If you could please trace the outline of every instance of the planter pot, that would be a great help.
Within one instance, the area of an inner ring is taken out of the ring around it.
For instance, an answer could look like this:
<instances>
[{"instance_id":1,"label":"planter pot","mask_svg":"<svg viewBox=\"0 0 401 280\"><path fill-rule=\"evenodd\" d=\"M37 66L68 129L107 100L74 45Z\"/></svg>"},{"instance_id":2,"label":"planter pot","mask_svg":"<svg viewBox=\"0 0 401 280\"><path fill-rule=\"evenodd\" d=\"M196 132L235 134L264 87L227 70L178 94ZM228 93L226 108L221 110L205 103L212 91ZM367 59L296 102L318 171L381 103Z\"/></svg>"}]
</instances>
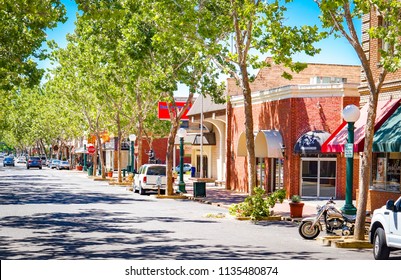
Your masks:
<instances>
[{"instance_id":1,"label":"planter pot","mask_svg":"<svg viewBox=\"0 0 401 280\"><path fill-rule=\"evenodd\" d=\"M301 218L302 216L303 211L304 203L300 202L296 203L292 202L289 203L290 207L290 214L291 218Z\"/></svg>"},{"instance_id":2,"label":"planter pot","mask_svg":"<svg viewBox=\"0 0 401 280\"><path fill-rule=\"evenodd\" d=\"M109 171L111 172L107 172L107 176L109 177L113 177L113 172Z\"/></svg>"},{"instance_id":3,"label":"planter pot","mask_svg":"<svg viewBox=\"0 0 401 280\"><path fill-rule=\"evenodd\" d=\"M78 171L82 171L83 170L83 166L76 166L76 168Z\"/></svg>"}]
</instances>

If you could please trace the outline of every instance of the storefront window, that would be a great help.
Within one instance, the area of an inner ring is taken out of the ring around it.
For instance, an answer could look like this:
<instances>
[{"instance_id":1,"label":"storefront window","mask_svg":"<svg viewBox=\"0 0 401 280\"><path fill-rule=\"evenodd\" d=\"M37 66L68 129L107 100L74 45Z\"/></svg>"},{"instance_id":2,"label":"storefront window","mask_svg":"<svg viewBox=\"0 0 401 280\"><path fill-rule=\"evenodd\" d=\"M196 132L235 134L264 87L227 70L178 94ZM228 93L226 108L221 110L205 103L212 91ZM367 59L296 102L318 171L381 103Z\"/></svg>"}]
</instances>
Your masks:
<instances>
[{"instance_id":1,"label":"storefront window","mask_svg":"<svg viewBox=\"0 0 401 280\"><path fill-rule=\"evenodd\" d=\"M378 190L388 191L393 192L400 192L400 186L401 164L401 153L373 153L372 176L372 180L371 189Z\"/></svg>"}]
</instances>

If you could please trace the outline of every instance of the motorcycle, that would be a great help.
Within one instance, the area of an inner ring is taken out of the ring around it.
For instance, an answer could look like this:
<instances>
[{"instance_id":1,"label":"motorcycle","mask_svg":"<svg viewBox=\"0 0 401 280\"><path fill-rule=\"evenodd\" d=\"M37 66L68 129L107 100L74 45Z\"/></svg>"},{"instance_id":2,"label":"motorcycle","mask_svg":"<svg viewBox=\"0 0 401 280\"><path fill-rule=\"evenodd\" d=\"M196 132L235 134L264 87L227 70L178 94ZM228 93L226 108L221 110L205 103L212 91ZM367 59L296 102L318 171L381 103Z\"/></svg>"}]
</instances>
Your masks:
<instances>
[{"instance_id":1,"label":"motorcycle","mask_svg":"<svg viewBox=\"0 0 401 280\"><path fill-rule=\"evenodd\" d=\"M325 227L327 233L334 233L334 231L341 230L341 234L344 236L353 235L356 215L349 215L343 214L340 210L335 207L335 203L332 198L326 202L325 206L317 206L317 215L314 217L305 218L302 220L298 230L300 235L305 239L315 239Z\"/></svg>"}]
</instances>

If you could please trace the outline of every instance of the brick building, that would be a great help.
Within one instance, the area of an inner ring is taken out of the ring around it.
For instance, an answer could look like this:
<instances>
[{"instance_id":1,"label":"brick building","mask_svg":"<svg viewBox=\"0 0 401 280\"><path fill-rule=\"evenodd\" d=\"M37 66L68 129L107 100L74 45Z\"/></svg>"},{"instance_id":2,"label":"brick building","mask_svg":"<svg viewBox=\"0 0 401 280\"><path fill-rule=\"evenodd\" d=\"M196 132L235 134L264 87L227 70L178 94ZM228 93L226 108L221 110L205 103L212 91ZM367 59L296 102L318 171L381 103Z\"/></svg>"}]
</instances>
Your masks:
<instances>
[{"instance_id":1,"label":"brick building","mask_svg":"<svg viewBox=\"0 0 401 280\"><path fill-rule=\"evenodd\" d=\"M271 67L261 70L252 84L252 96L255 136L255 150L258 167L258 186L262 186L269 192L282 187L287 190L287 195L299 194L305 197L330 197L345 198L345 166L338 162L338 153L325 154L321 153L321 146L325 141L339 126L343 122L341 114L343 108L349 104L359 104L358 86L360 78L360 66L318 64L308 64L307 68L298 74L293 72L293 80L288 80L281 77L283 70L282 66L271 63ZM247 188L246 147L245 149L243 96L233 80L229 78L227 89L230 101L227 107L227 128L226 163L227 167L226 182L226 188L244 192L250 192Z\"/></svg>"}]
</instances>

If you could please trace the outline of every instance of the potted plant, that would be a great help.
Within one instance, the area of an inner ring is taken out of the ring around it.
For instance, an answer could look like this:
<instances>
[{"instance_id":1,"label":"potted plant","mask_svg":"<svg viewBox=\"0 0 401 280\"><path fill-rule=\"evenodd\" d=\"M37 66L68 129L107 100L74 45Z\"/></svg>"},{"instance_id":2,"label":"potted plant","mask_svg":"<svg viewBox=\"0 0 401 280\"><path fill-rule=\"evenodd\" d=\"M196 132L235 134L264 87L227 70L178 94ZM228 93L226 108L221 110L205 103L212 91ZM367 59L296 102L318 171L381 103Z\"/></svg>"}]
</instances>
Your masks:
<instances>
[{"instance_id":1,"label":"potted plant","mask_svg":"<svg viewBox=\"0 0 401 280\"><path fill-rule=\"evenodd\" d=\"M78 171L82 171L83 170L83 166L78 163L76 167L76 168Z\"/></svg>"},{"instance_id":2,"label":"potted plant","mask_svg":"<svg viewBox=\"0 0 401 280\"><path fill-rule=\"evenodd\" d=\"M110 169L108 170L106 175L109 177L113 177L113 171L114 170Z\"/></svg>"},{"instance_id":3,"label":"potted plant","mask_svg":"<svg viewBox=\"0 0 401 280\"><path fill-rule=\"evenodd\" d=\"M290 214L291 218L301 218L302 216L304 203L302 202L301 201L301 197L298 195L293 195L291 198L291 202L289 203L290 207Z\"/></svg>"}]
</instances>

